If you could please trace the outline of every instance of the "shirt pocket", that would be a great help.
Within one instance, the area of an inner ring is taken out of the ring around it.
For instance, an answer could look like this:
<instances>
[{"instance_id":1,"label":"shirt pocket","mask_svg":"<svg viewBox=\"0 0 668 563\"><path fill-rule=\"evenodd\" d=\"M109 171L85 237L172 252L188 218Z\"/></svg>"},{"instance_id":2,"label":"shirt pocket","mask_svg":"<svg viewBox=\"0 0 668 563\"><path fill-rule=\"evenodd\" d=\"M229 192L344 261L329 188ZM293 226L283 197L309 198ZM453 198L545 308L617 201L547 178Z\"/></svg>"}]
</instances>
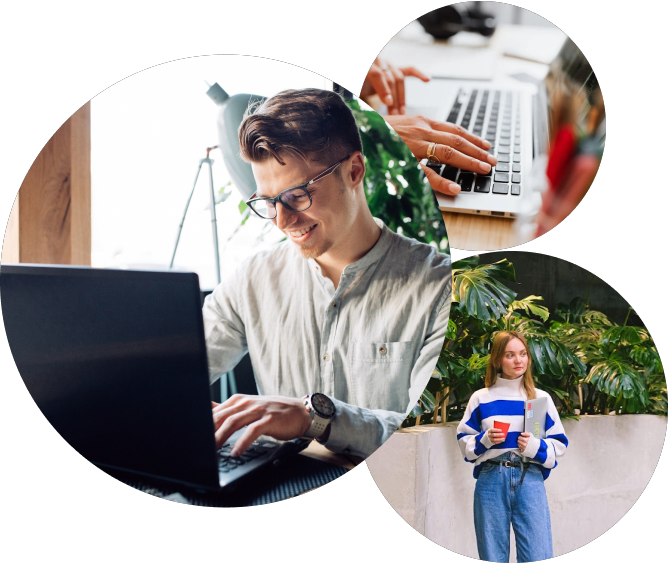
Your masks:
<instances>
[{"instance_id":1,"label":"shirt pocket","mask_svg":"<svg viewBox=\"0 0 668 563\"><path fill-rule=\"evenodd\" d=\"M409 391L413 361L413 344L411 340L404 342L351 342L350 368L354 386L355 404L365 408L389 410L399 412L405 412L409 405Z\"/></svg>"}]
</instances>

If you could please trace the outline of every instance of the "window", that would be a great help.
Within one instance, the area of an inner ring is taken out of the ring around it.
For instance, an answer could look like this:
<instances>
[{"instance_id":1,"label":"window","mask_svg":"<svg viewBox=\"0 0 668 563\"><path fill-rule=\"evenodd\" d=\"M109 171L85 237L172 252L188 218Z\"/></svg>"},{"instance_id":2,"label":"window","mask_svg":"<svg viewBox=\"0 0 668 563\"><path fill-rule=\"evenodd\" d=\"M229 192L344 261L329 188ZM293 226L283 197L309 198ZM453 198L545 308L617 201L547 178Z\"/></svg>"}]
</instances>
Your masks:
<instances>
[{"instance_id":1,"label":"window","mask_svg":"<svg viewBox=\"0 0 668 563\"><path fill-rule=\"evenodd\" d=\"M231 95L242 92L268 96L285 89L311 87L332 88L323 77L292 65L262 58L224 55L185 59L154 67L127 78L95 97L91 102L92 186L92 263L94 267L166 269L171 259L178 229L200 160L206 156L206 148L218 144L216 121L218 107L206 96L207 84L217 82ZM206 164L202 169L183 228L174 267L198 272L201 288L213 288L216 283L214 252L209 209L209 172ZM268 228L260 240L265 221L252 218L227 242L241 221L239 206L242 196L234 189L226 201L217 205L217 219L222 279L231 274L239 263L250 255L277 242L283 235L274 228ZM212 151L214 187L216 192L229 182L220 151Z\"/></svg>"}]
</instances>

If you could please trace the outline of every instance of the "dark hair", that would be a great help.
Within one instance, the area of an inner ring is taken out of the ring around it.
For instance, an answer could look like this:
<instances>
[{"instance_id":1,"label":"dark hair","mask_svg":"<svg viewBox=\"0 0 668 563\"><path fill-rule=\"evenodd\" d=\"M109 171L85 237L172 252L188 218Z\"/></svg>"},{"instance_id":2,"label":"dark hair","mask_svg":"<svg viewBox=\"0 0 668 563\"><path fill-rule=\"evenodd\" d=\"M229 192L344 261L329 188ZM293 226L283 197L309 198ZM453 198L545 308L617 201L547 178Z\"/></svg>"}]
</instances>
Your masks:
<instances>
[{"instance_id":1,"label":"dark hair","mask_svg":"<svg viewBox=\"0 0 668 563\"><path fill-rule=\"evenodd\" d=\"M256 103L248 108L239 129L239 140L242 159L251 162L262 162L273 156L281 165L286 164L281 157L283 152L305 159L330 161L334 162L356 151L362 152L362 142L353 114L339 94L331 91L310 88L312 89L286 90L266 100Z\"/></svg>"}]
</instances>

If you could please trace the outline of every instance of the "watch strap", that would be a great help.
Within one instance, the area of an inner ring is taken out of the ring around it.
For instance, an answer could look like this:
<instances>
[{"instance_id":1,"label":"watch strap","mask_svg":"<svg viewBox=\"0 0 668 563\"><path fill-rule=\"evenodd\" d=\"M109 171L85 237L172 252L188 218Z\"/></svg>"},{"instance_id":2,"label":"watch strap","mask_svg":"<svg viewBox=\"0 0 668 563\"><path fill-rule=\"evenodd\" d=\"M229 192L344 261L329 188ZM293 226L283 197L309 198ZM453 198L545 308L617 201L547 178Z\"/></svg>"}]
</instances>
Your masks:
<instances>
[{"instance_id":1,"label":"watch strap","mask_svg":"<svg viewBox=\"0 0 668 563\"><path fill-rule=\"evenodd\" d=\"M332 420L332 417L326 417L320 416L314 406L312 405L311 400L312 395L308 395L303 398L304 404L311 416L311 425L304 435L304 437L316 439L320 438L325 432Z\"/></svg>"}]
</instances>

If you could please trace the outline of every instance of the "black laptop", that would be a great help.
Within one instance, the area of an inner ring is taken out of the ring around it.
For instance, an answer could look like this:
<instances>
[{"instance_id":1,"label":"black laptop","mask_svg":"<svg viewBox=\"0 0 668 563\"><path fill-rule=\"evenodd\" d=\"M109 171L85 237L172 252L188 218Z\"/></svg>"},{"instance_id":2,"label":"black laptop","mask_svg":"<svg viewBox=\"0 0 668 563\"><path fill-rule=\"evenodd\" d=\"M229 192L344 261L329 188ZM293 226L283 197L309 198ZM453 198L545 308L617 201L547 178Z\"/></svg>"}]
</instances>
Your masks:
<instances>
[{"instance_id":1,"label":"black laptop","mask_svg":"<svg viewBox=\"0 0 668 563\"><path fill-rule=\"evenodd\" d=\"M308 446L309 440L300 439L284 442L262 437L239 459L230 456L234 435L220 450L216 449L198 275L193 273L120 270L20 264L0 267L0 296L7 337L16 365L31 395L47 419L68 443L90 461L111 474L203 492L229 490L250 474Z\"/></svg>"}]
</instances>

